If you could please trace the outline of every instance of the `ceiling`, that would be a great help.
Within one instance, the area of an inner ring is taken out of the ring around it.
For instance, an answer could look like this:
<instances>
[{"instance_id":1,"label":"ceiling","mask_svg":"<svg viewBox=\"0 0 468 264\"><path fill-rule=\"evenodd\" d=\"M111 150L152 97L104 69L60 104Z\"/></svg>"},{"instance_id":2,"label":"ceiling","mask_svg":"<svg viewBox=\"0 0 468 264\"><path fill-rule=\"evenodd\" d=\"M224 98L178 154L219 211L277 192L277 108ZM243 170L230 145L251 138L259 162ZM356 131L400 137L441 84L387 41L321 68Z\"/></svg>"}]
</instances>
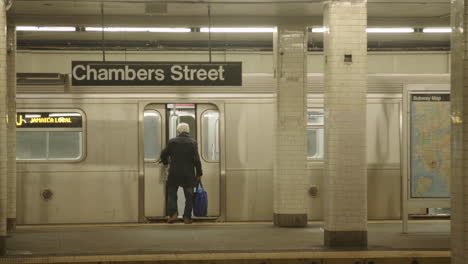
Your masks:
<instances>
[{"instance_id":1,"label":"ceiling","mask_svg":"<svg viewBox=\"0 0 468 264\"><path fill-rule=\"evenodd\" d=\"M306 26L317 27L322 25L323 0L205 0L173 0L169 1L147 0L42 0L14 0L12 8L8 12L9 19L18 25L31 26L63 26L84 27L88 26L123 27L185 27L196 28L209 26L208 6L211 8L211 27L272 27L279 24L294 22ZM427 27L450 27L450 0L368 0L368 27L391 27L400 26L420 28ZM107 47L117 49L126 48L169 49L199 49L207 46L208 34L199 32L185 33L113 33L107 32L103 35ZM98 32L18 32L18 48L81 48L88 49L102 47L102 34ZM450 45L450 34L441 34L414 33L410 34L368 34L369 48L382 49L448 49ZM271 49L271 33L212 33L212 43L215 48ZM309 47L313 50L322 48L322 34L309 33Z\"/></svg>"}]
</instances>

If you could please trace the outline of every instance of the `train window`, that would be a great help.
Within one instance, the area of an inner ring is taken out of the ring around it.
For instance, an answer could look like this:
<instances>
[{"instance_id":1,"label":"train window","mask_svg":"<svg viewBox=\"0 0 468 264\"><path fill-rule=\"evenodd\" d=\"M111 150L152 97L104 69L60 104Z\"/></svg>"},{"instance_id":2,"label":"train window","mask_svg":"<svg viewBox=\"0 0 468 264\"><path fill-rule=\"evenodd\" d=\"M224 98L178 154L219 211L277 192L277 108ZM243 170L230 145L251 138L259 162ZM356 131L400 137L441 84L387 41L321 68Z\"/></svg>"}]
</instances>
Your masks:
<instances>
[{"instance_id":1,"label":"train window","mask_svg":"<svg viewBox=\"0 0 468 264\"><path fill-rule=\"evenodd\" d=\"M49 146L48 155L48 159L53 160L58 160L65 159L76 160L80 158L82 152L81 148L82 144L81 142L82 136L82 132L60 132L48 132L48 148Z\"/></svg>"},{"instance_id":2,"label":"train window","mask_svg":"<svg viewBox=\"0 0 468 264\"><path fill-rule=\"evenodd\" d=\"M202 115L202 154L204 159L208 161L219 161L219 112L214 110L206 110Z\"/></svg>"},{"instance_id":3,"label":"train window","mask_svg":"<svg viewBox=\"0 0 468 264\"><path fill-rule=\"evenodd\" d=\"M322 110L315 109L308 111L307 132L307 146L308 156L307 154L308 159L319 160L323 160L324 156L324 116Z\"/></svg>"},{"instance_id":4,"label":"train window","mask_svg":"<svg viewBox=\"0 0 468 264\"><path fill-rule=\"evenodd\" d=\"M18 131L16 137L16 154L18 160L47 160L47 132L34 132Z\"/></svg>"},{"instance_id":5,"label":"train window","mask_svg":"<svg viewBox=\"0 0 468 264\"><path fill-rule=\"evenodd\" d=\"M177 136L176 129L179 123L185 123L189 125L189 130L190 130L189 134L192 138L197 139L197 134L195 112L195 104L167 104L168 114L168 121L169 125L168 129L169 139L173 138Z\"/></svg>"},{"instance_id":6,"label":"train window","mask_svg":"<svg viewBox=\"0 0 468 264\"><path fill-rule=\"evenodd\" d=\"M16 123L17 128L16 145L17 160L55 161L60 160L60 161L79 160L83 157L83 151L82 114L74 112L18 112Z\"/></svg>"},{"instance_id":7,"label":"train window","mask_svg":"<svg viewBox=\"0 0 468 264\"><path fill-rule=\"evenodd\" d=\"M144 157L145 161L156 161L161 150L161 116L158 111L150 110L146 110L144 113Z\"/></svg>"}]
</instances>

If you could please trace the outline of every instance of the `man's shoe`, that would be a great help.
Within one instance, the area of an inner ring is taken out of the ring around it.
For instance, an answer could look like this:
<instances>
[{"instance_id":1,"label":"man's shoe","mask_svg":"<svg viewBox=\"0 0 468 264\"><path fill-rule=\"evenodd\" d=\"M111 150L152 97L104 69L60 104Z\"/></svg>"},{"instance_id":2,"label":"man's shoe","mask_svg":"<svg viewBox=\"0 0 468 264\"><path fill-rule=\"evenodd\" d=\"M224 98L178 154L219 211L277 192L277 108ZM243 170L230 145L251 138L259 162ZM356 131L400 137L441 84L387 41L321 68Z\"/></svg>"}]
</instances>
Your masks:
<instances>
[{"instance_id":1,"label":"man's shoe","mask_svg":"<svg viewBox=\"0 0 468 264\"><path fill-rule=\"evenodd\" d=\"M192 224L192 220L190 218L186 217L184 217L184 224Z\"/></svg>"},{"instance_id":2,"label":"man's shoe","mask_svg":"<svg viewBox=\"0 0 468 264\"><path fill-rule=\"evenodd\" d=\"M167 223L172 224L170 223L174 223L177 219L178 216L177 213L174 213L167 221Z\"/></svg>"}]
</instances>

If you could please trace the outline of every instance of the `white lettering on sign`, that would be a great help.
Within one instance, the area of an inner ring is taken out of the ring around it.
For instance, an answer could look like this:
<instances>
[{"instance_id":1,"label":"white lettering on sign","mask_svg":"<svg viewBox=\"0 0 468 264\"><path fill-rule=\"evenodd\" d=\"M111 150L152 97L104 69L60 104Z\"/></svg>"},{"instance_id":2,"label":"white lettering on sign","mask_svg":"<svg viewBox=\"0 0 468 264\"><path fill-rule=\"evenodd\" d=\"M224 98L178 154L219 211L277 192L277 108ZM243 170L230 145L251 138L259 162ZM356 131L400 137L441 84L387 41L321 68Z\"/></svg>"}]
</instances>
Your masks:
<instances>
[{"instance_id":1,"label":"white lettering on sign","mask_svg":"<svg viewBox=\"0 0 468 264\"><path fill-rule=\"evenodd\" d=\"M90 62L85 62L75 63L72 64L72 84L77 86L96 85L166 85L241 85L241 77L242 71L240 63L199 63L154 63L150 62L141 64L113 62L108 63Z\"/></svg>"},{"instance_id":2,"label":"white lettering on sign","mask_svg":"<svg viewBox=\"0 0 468 264\"><path fill-rule=\"evenodd\" d=\"M207 78L212 81L223 80L225 79L224 74L224 67L219 65L218 69L210 69L207 73L206 69L192 69L187 65L183 66L179 65L175 65L171 67L171 79L175 81L182 81L180 80L191 81L196 80L203 81L207 79Z\"/></svg>"},{"instance_id":3,"label":"white lettering on sign","mask_svg":"<svg viewBox=\"0 0 468 264\"><path fill-rule=\"evenodd\" d=\"M82 65L78 65L74 67L72 73L74 79L79 80L83 80L87 77L83 75L82 76L78 76L77 70L81 70L84 71L87 69Z\"/></svg>"}]
</instances>

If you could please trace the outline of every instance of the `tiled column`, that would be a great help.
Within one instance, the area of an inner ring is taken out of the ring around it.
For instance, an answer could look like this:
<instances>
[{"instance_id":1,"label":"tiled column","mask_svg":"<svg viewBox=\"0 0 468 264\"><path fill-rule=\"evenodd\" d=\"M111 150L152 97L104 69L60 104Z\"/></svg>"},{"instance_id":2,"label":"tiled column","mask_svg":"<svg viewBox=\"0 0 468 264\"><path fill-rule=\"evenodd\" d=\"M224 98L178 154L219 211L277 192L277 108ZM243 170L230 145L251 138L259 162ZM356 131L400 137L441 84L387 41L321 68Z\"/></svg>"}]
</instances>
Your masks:
<instances>
[{"instance_id":1,"label":"tiled column","mask_svg":"<svg viewBox=\"0 0 468 264\"><path fill-rule=\"evenodd\" d=\"M15 25L8 25L7 32L7 93L8 119L9 121L7 127L7 160L8 189L7 193L8 195L7 199L8 203L7 222L7 231L14 231L16 227L16 69L15 65L16 55L16 30Z\"/></svg>"},{"instance_id":2,"label":"tiled column","mask_svg":"<svg viewBox=\"0 0 468 264\"><path fill-rule=\"evenodd\" d=\"M367 79L367 38L366 34L367 16L366 0L332 0L324 2L324 25L326 29L324 36L325 74L324 72L325 88L325 162L324 185L324 246L335 247L345 246L358 247L367 247L367 183L366 160L366 101Z\"/></svg>"},{"instance_id":3,"label":"tiled column","mask_svg":"<svg viewBox=\"0 0 468 264\"><path fill-rule=\"evenodd\" d=\"M274 225L279 226L305 226L307 222L306 185L307 180L306 123L306 88L305 84L306 70L306 40L307 34L305 26L289 25L278 26L277 31L274 35L274 47L276 90L275 140L274 189Z\"/></svg>"},{"instance_id":4,"label":"tiled column","mask_svg":"<svg viewBox=\"0 0 468 264\"><path fill-rule=\"evenodd\" d=\"M468 93L463 91L468 88L468 57L466 56L467 48L468 34L464 33L468 28L467 24L468 10L468 3L463 0L455 0L451 2L451 22L452 26L451 45L451 111L452 113L451 144L451 234L452 264L463 264L468 263L468 201L468 143L465 138L468 138L468 112L463 110L468 108Z\"/></svg>"},{"instance_id":5,"label":"tiled column","mask_svg":"<svg viewBox=\"0 0 468 264\"><path fill-rule=\"evenodd\" d=\"M7 148L6 144L7 140L6 115L7 114L6 103L7 93L6 68L6 18L5 1L0 1L0 255L5 255L6 251L6 235L7 205Z\"/></svg>"}]
</instances>

